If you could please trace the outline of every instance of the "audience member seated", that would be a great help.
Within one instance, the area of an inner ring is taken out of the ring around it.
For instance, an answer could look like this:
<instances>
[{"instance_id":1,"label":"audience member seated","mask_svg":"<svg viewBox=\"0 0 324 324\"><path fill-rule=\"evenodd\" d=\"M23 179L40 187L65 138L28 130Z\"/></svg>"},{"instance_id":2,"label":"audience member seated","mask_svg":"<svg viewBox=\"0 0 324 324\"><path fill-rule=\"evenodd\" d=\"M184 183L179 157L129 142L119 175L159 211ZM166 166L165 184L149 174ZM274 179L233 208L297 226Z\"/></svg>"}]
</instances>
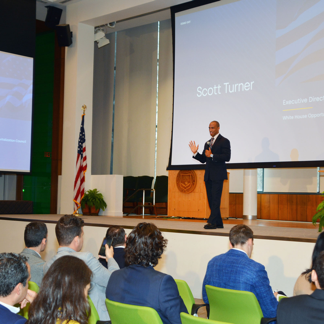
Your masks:
<instances>
[{"instance_id":1,"label":"audience member seated","mask_svg":"<svg viewBox=\"0 0 324 324\"><path fill-rule=\"evenodd\" d=\"M322 232L318 237L313 251L311 268L304 271L298 278L295 284L293 294L295 296L305 294L311 295L314 292L316 288L314 283L312 282L311 277L311 273L314 266L315 261L320 252L324 251L324 232Z\"/></svg>"},{"instance_id":2,"label":"audience member seated","mask_svg":"<svg viewBox=\"0 0 324 324\"><path fill-rule=\"evenodd\" d=\"M46 247L47 243L47 228L45 223L41 222L32 222L27 225L25 229L24 235L24 239L26 248L20 253L27 258L31 273L31 281L35 282L39 287L43 277L43 268L45 261L41 257L40 253L44 251Z\"/></svg>"},{"instance_id":3,"label":"audience member seated","mask_svg":"<svg viewBox=\"0 0 324 324\"><path fill-rule=\"evenodd\" d=\"M89 252L80 252L83 246L83 239L84 231L83 233L84 220L73 215L64 215L59 220L55 228L57 240L59 244L59 248L56 255L44 265L44 271L45 273L56 260L61 257L67 255L73 256L83 260L93 273L89 295L95 306L101 320L106 321L110 320L105 303L105 290L112 272L120 268L113 257L113 247L109 248L106 244L106 255L109 269L107 269L101 265L97 259Z\"/></svg>"},{"instance_id":4,"label":"audience member seated","mask_svg":"<svg viewBox=\"0 0 324 324\"><path fill-rule=\"evenodd\" d=\"M20 302L22 308L25 307L28 302L32 302L37 294L29 290L28 289L28 282L30 278L30 268L27 262L27 258L18 254L10 253L1 253L0 256L0 324L22 324L26 322L25 318L17 314L20 310L20 308L14 306Z\"/></svg>"},{"instance_id":5,"label":"audience member seated","mask_svg":"<svg viewBox=\"0 0 324 324\"><path fill-rule=\"evenodd\" d=\"M316 289L311 295L302 295L289 298L282 298L278 306L277 319L277 324L318 324L323 323L324 295L324 250L316 257L313 268L311 272L311 280L315 283Z\"/></svg>"},{"instance_id":6,"label":"audience member seated","mask_svg":"<svg viewBox=\"0 0 324 324\"><path fill-rule=\"evenodd\" d=\"M114 258L115 260L118 264L120 269L124 268L125 266L125 249L127 236L126 236L124 228L120 226L112 226L107 230L106 234L106 238L110 237L111 238L113 239L112 244L114 251ZM100 258L99 261L103 266L108 267L107 261L104 259Z\"/></svg>"},{"instance_id":7,"label":"audience member seated","mask_svg":"<svg viewBox=\"0 0 324 324\"><path fill-rule=\"evenodd\" d=\"M67 255L56 260L51 266L44 276L39 294L31 305L29 311L29 319L27 324L87 324L90 311L90 307L87 298L91 280L92 272L82 259Z\"/></svg>"},{"instance_id":8,"label":"audience member seated","mask_svg":"<svg viewBox=\"0 0 324 324\"><path fill-rule=\"evenodd\" d=\"M125 254L126 267L113 273L107 287L106 296L110 300L122 303L150 307L156 310L165 324L181 324L180 313L183 312L187 313L186 308L179 294L177 286L173 278L169 275L154 270L167 244L167 240L163 238L162 234L154 224L146 223L139 223L132 231L127 238Z\"/></svg>"},{"instance_id":9,"label":"audience member seated","mask_svg":"<svg viewBox=\"0 0 324 324\"><path fill-rule=\"evenodd\" d=\"M264 317L271 318L275 318L278 303L274 294L273 294L265 267L259 263L250 259L253 248L253 232L247 225L236 225L231 230L229 234L230 245L231 249L225 253L215 257L209 261L202 289L204 302L208 304L208 298L206 292L205 285L209 285L221 288L236 290L248 291L253 292L259 302Z\"/></svg>"}]
</instances>

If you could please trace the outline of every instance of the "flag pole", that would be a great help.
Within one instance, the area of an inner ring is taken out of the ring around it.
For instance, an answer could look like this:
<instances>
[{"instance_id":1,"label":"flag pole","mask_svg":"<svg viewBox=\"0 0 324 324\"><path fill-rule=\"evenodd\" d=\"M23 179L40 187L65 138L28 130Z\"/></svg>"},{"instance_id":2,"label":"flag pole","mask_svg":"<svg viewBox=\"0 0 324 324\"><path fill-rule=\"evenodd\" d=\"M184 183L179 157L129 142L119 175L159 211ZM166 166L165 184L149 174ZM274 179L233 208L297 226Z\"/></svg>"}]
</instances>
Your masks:
<instances>
[{"instance_id":1,"label":"flag pole","mask_svg":"<svg viewBox=\"0 0 324 324\"><path fill-rule=\"evenodd\" d=\"M81 117L81 124L78 142L77 156L76 163L76 175L74 185L74 195L73 200L75 204L75 209L73 213L76 216L81 216L83 215L78 213L78 210L81 206L81 201L84 195L85 187L84 189L85 179L85 174L87 170L87 162L86 153L85 136L84 119L87 106L82 104L82 108L83 113Z\"/></svg>"}]
</instances>

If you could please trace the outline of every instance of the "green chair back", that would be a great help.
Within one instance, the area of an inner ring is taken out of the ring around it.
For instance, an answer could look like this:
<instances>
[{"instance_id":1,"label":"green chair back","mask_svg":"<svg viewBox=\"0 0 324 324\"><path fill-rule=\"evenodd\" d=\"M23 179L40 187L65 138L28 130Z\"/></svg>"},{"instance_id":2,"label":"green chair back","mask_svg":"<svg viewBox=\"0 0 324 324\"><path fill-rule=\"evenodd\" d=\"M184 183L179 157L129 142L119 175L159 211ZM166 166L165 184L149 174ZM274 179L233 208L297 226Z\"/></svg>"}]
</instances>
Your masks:
<instances>
[{"instance_id":1,"label":"green chair back","mask_svg":"<svg viewBox=\"0 0 324 324\"><path fill-rule=\"evenodd\" d=\"M230 323L221 322L207 319L198 317L184 313L181 313L180 315L182 324L228 324Z\"/></svg>"},{"instance_id":2,"label":"green chair back","mask_svg":"<svg viewBox=\"0 0 324 324\"><path fill-rule=\"evenodd\" d=\"M99 316L97 311L90 297L88 295L88 301L91 309L91 313L88 319L88 324L96 324L99 320Z\"/></svg>"},{"instance_id":3,"label":"green chair back","mask_svg":"<svg viewBox=\"0 0 324 324\"><path fill-rule=\"evenodd\" d=\"M153 308L141 306L131 305L116 302L106 299L106 304L108 311L112 324L163 324L161 319L158 313Z\"/></svg>"},{"instance_id":4,"label":"green chair back","mask_svg":"<svg viewBox=\"0 0 324 324\"><path fill-rule=\"evenodd\" d=\"M186 307L189 314L191 314L192 308L195 302L193 295L186 281L178 279L175 279L175 281L177 285L179 293Z\"/></svg>"},{"instance_id":5,"label":"green chair back","mask_svg":"<svg viewBox=\"0 0 324 324\"><path fill-rule=\"evenodd\" d=\"M30 304L28 303L24 308L20 310L19 315L20 315L27 319L28 321L28 316L29 308ZM29 281L28 284L28 289L29 289L37 293L39 292L39 287L35 282Z\"/></svg>"},{"instance_id":6,"label":"green chair back","mask_svg":"<svg viewBox=\"0 0 324 324\"><path fill-rule=\"evenodd\" d=\"M35 282L29 281L28 286L29 286L28 288L33 291L37 293L39 292L39 287Z\"/></svg>"},{"instance_id":7,"label":"green chair back","mask_svg":"<svg viewBox=\"0 0 324 324\"><path fill-rule=\"evenodd\" d=\"M206 286L206 290L209 302L210 308L210 314L209 319L237 324L260 324L263 314L259 304L254 294L250 292L219 288L207 285Z\"/></svg>"},{"instance_id":8,"label":"green chair back","mask_svg":"<svg viewBox=\"0 0 324 324\"><path fill-rule=\"evenodd\" d=\"M279 296L279 301L280 303L281 299L285 298L289 298L286 296Z\"/></svg>"}]
</instances>

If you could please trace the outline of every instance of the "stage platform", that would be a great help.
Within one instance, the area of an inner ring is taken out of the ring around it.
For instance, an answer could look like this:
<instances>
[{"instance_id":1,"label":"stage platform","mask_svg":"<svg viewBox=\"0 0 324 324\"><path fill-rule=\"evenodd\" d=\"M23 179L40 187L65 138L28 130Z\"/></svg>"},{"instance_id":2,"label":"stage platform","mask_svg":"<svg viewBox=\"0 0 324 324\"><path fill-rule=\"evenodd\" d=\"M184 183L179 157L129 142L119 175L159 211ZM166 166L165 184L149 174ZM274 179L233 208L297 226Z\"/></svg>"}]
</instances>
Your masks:
<instances>
[{"instance_id":1,"label":"stage platform","mask_svg":"<svg viewBox=\"0 0 324 324\"><path fill-rule=\"evenodd\" d=\"M143 218L140 214L128 217L98 216L81 216L85 222L83 251L91 252L96 257L108 227L115 225L123 226L128 234L134 226L143 221L152 222L160 229L164 237L168 240L167 247L155 269L169 274L174 278L185 280L189 285L195 298L202 298L201 289L208 262L215 256L227 252L230 247L228 236L230 229L236 224L245 223L254 230L254 244L252 259L264 265L268 273L272 288L285 291L288 296L292 295L294 285L299 274L310 266L311 256L318 233L318 227L306 222L274 221L268 220L257 220L251 221L239 219L232 219L224 220L224 229L206 230L203 227L206 222L205 220L191 220L169 219L162 215L157 217L147 215ZM0 215L0 252L11 252L20 253L24 247L23 233L26 225L32 221L42 221L47 224L48 232L47 249L41 253L43 259L47 261L55 255L58 248L58 244L55 234L55 226L58 220L63 215L43 215L29 214L27 215Z\"/></svg>"},{"instance_id":2,"label":"stage platform","mask_svg":"<svg viewBox=\"0 0 324 324\"><path fill-rule=\"evenodd\" d=\"M315 243L318 235L318 227L309 222L277 221L271 220L252 220L232 219L224 220L224 229L205 230L203 227L207 222L204 220L176 219L161 215L156 216L148 215L143 216L137 215L131 216L123 216L119 217L111 216L80 216L85 222L85 226L104 227L109 227L113 225L118 225L130 230L139 223L144 221L149 222L153 222L161 231L188 234L222 236L228 237L229 232L232 227L237 224L246 224L253 230L255 239L280 240L286 241L305 242ZM62 215L49 215L28 214L24 215L0 215L0 219L6 220L23 221L42 221L48 223L56 223Z\"/></svg>"}]
</instances>

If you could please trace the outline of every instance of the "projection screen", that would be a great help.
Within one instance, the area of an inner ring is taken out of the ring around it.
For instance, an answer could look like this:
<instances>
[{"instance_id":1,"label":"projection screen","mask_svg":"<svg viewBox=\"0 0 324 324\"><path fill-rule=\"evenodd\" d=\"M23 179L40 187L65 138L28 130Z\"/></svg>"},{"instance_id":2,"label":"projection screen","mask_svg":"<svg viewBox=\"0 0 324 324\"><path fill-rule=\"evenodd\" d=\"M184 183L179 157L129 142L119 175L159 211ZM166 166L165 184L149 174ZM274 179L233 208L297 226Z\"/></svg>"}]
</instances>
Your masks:
<instances>
[{"instance_id":1,"label":"projection screen","mask_svg":"<svg viewBox=\"0 0 324 324\"><path fill-rule=\"evenodd\" d=\"M188 144L193 139L199 146L200 153L209 138L208 125L213 120L219 121L221 134L230 140L232 153L228 168L324 166L324 152L324 65L324 0L223 0L196 7L194 3L172 7L174 54L174 98L172 139L169 169L190 168L202 168L199 162L193 159Z\"/></svg>"}]
</instances>

